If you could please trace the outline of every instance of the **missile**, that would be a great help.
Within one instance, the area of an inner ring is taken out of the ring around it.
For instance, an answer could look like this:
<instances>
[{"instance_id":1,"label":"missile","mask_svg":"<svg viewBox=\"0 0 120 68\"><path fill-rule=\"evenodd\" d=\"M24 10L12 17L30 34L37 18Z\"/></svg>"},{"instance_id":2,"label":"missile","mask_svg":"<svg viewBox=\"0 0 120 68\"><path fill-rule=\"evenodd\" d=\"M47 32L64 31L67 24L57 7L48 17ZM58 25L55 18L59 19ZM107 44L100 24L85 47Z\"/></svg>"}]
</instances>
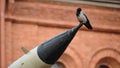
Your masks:
<instances>
[{"instance_id":1,"label":"missile","mask_svg":"<svg viewBox=\"0 0 120 68\"><path fill-rule=\"evenodd\" d=\"M64 52L74 37L75 35L78 31L81 26L85 24L83 23L81 23L77 26L73 27L73 28L66 31L62 33L47 41L36 47L30 51L28 51L24 48L22 48L25 53L23 56L11 64L8 68L51 68L52 65L56 62L57 62L57 61Z\"/></svg>"},{"instance_id":2,"label":"missile","mask_svg":"<svg viewBox=\"0 0 120 68\"><path fill-rule=\"evenodd\" d=\"M9 66L8 68L50 68L52 64L53 64L58 60L65 50L75 35L78 30L82 25L83 24L79 24L79 25L62 33L47 41L36 47L30 51L27 51L24 47L23 50L25 53L25 55L24 55Z\"/></svg>"},{"instance_id":3,"label":"missile","mask_svg":"<svg viewBox=\"0 0 120 68\"><path fill-rule=\"evenodd\" d=\"M50 68L51 66L52 65L57 61L64 52L72 40L79 29L83 24L82 23L77 26L62 33L47 41L36 47L30 51L28 51L24 49L25 55L24 55L9 66L8 68Z\"/></svg>"}]
</instances>

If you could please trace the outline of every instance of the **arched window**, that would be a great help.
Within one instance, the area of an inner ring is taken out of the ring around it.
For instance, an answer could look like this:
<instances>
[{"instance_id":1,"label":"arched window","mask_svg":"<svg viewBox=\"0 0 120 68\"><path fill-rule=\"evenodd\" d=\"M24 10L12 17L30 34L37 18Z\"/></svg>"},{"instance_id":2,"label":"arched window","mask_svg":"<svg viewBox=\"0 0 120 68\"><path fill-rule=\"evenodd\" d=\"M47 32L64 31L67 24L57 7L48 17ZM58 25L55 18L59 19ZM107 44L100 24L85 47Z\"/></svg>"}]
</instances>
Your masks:
<instances>
[{"instance_id":1,"label":"arched window","mask_svg":"<svg viewBox=\"0 0 120 68\"><path fill-rule=\"evenodd\" d=\"M100 61L96 64L96 68L120 68L120 63L115 59L111 57L107 57L100 59Z\"/></svg>"},{"instance_id":2,"label":"arched window","mask_svg":"<svg viewBox=\"0 0 120 68\"><path fill-rule=\"evenodd\" d=\"M101 65L97 68L109 68L109 66L105 65Z\"/></svg>"}]
</instances>

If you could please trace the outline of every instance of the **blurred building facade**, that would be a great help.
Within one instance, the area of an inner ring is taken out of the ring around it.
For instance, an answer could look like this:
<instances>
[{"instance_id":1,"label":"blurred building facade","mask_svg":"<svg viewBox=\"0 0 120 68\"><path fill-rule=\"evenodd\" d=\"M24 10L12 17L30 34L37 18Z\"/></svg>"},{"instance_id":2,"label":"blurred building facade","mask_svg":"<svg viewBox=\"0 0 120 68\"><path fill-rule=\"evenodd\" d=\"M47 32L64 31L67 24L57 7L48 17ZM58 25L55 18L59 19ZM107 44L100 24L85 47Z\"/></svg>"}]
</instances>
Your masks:
<instances>
[{"instance_id":1,"label":"blurred building facade","mask_svg":"<svg viewBox=\"0 0 120 68\"><path fill-rule=\"evenodd\" d=\"M23 53L20 47L24 47L30 50L40 44L53 37L62 32L75 26L79 23L75 15L76 13L76 8L80 7L81 8L82 8L89 18L91 23L93 26L93 30L88 30L84 27L81 28L65 52L55 65L54 64L52 68L120 68L120 12L120 8L118 7L115 8L114 5L110 7L111 6L104 7L104 5L99 6L87 4L77 3L78 4L71 2L50 1L32 0L0 0L0 42L0 64L1 68L7 68L12 62L16 60L23 55Z\"/></svg>"}]
</instances>

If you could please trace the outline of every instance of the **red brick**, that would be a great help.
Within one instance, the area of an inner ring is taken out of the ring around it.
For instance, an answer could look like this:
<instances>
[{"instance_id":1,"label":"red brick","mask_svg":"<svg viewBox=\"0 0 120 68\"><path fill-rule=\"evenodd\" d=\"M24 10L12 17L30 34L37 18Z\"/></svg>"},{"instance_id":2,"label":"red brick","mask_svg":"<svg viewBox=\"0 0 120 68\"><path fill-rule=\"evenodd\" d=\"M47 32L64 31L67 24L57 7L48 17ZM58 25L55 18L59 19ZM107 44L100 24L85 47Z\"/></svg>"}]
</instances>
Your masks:
<instances>
[{"instance_id":1,"label":"red brick","mask_svg":"<svg viewBox=\"0 0 120 68\"><path fill-rule=\"evenodd\" d=\"M42 44L42 43L51 38L62 32L75 26L79 23L78 22L75 15L76 9L77 7L81 7L85 12L89 18L93 26L93 30L87 30L87 28L83 27L81 28L63 55L59 60L59 62L63 63L66 67L67 68L94 68L100 64L106 59L112 62L113 61L113 63L109 63L108 65L110 65L114 67L115 68L113 64L118 65L118 67L120 67L118 64L120 63L120 37L120 13L119 15L120 10L118 9L101 7L84 5L63 3L43 2L28 2L26 1L20 2L16 1L14 5L13 11L8 10L6 14L5 27L5 51L4 49L5 53L6 62L5 60L6 67L23 55L23 53L20 47L24 47L30 50L38 45ZM108 61L107 61L103 63L108 63ZM114 58L116 61L113 60Z\"/></svg>"}]
</instances>

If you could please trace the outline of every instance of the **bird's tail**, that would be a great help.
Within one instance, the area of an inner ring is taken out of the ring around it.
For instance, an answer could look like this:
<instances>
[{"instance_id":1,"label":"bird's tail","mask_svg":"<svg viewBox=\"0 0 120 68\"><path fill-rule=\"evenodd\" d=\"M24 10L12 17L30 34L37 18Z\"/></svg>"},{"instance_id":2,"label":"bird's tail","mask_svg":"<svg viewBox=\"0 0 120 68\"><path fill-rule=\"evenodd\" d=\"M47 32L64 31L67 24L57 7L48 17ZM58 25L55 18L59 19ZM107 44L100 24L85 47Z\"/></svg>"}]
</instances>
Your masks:
<instances>
[{"instance_id":1,"label":"bird's tail","mask_svg":"<svg viewBox=\"0 0 120 68\"><path fill-rule=\"evenodd\" d=\"M88 22L89 23L84 23L84 24L88 29L92 29L92 27L90 23Z\"/></svg>"}]
</instances>

